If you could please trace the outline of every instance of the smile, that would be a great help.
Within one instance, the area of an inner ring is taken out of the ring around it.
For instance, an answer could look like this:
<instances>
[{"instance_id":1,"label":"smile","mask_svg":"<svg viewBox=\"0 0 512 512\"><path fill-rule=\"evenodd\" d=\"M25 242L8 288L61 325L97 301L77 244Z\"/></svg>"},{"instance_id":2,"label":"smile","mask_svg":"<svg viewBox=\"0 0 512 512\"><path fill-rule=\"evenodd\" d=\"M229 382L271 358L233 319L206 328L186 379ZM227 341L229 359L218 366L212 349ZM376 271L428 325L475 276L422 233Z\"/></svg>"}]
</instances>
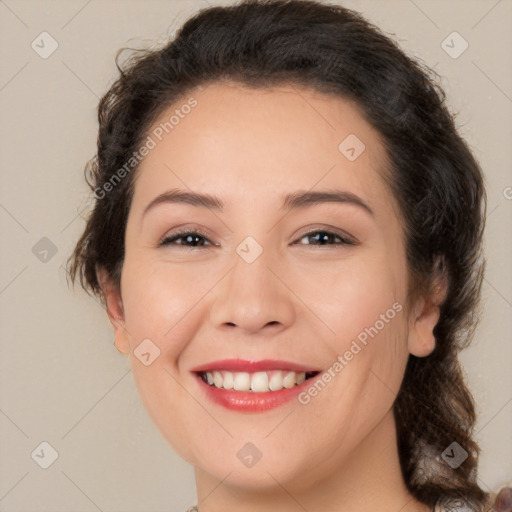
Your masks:
<instances>
[{"instance_id":1,"label":"smile","mask_svg":"<svg viewBox=\"0 0 512 512\"><path fill-rule=\"evenodd\" d=\"M319 372L302 372L298 373L293 371L279 370L263 371L251 373L245 372L215 371L199 372L204 382L219 389L233 390L238 391L248 391L264 393L282 390L283 389L290 389L301 384L306 380L316 375Z\"/></svg>"},{"instance_id":2,"label":"smile","mask_svg":"<svg viewBox=\"0 0 512 512\"><path fill-rule=\"evenodd\" d=\"M220 361L193 370L202 390L208 399L228 409L240 412L262 412L280 406L293 399L302 389L306 385L305 382L319 374L319 370L312 370L296 364L268 360L255 362L238 360L231 360L227 361Z\"/></svg>"}]
</instances>

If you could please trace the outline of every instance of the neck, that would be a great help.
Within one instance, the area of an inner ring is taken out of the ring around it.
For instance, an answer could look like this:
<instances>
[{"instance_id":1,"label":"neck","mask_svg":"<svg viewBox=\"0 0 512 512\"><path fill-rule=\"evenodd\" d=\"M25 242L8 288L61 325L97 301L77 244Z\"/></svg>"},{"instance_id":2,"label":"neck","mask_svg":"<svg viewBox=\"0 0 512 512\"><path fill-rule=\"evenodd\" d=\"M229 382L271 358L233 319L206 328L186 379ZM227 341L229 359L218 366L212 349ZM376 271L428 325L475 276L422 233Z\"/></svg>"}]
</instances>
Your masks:
<instances>
[{"instance_id":1,"label":"neck","mask_svg":"<svg viewBox=\"0 0 512 512\"><path fill-rule=\"evenodd\" d=\"M364 512L376 510L380 512L428 512L429 508L415 500L407 490L401 473L396 440L396 429L392 409L369 435L342 463L333 457L313 468L309 467L303 476L292 480L278 479L276 475L272 477L276 485L263 489L249 489L230 482L228 470L224 479L220 481L208 473L196 467L195 472L199 512L259 512L266 509L276 512L323 512L328 510L334 512ZM333 446L333 454L336 455L336 450Z\"/></svg>"}]
</instances>

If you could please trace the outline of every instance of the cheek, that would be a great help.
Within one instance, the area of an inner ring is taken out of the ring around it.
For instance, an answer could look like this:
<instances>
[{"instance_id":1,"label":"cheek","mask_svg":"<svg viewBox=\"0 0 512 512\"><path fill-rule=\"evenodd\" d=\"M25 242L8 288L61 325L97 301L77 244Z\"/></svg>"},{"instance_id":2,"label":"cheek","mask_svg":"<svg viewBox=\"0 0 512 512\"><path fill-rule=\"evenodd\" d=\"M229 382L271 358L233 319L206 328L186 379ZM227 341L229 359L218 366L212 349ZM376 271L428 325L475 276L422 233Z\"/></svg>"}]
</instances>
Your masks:
<instances>
[{"instance_id":1,"label":"cheek","mask_svg":"<svg viewBox=\"0 0 512 512\"><path fill-rule=\"evenodd\" d=\"M329 392L325 393L323 406L334 415L333 428L340 430L339 435L344 435L342 430L347 429L348 435L358 439L373 428L391 408L401 385L408 355L404 341L405 324L403 315L397 302L390 304L384 301L383 317L379 317L381 309L375 305L375 310L360 312L342 325L343 319L339 323L339 330L335 340L330 346L337 355L330 367L333 376ZM355 333L352 337L344 334L349 331Z\"/></svg>"},{"instance_id":2,"label":"cheek","mask_svg":"<svg viewBox=\"0 0 512 512\"><path fill-rule=\"evenodd\" d=\"M385 326L387 331L388 323L404 322L398 310L403 310L404 305L406 284L404 267L397 261L393 263L388 260L387 256L377 257L362 253L338 262L331 261L325 264L312 265L307 272L304 270L293 277L294 290L324 322L334 334L336 340L340 340L342 349L344 343L355 338L366 329L376 324L379 331Z\"/></svg>"},{"instance_id":3,"label":"cheek","mask_svg":"<svg viewBox=\"0 0 512 512\"><path fill-rule=\"evenodd\" d=\"M407 324L405 316L406 281L405 270L399 257L392 261L385 254L381 257L355 258L335 271L318 271L310 275L307 282L303 282L303 291L308 290L308 304L330 329L333 335L324 337L333 355L333 365L338 355L342 356L344 369L338 374L344 376L340 379L335 379L340 387L338 392L344 394L351 390L346 396L359 396L364 392L368 405L389 404L385 397L392 401L398 391L408 357L407 342Z\"/></svg>"},{"instance_id":4,"label":"cheek","mask_svg":"<svg viewBox=\"0 0 512 512\"><path fill-rule=\"evenodd\" d=\"M179 334L187 323L190 314L206 295L218 279L214 272L207 272L206 269L212 270L208 265L179 266L161 262L146 262L134 258L130 261L126 261L123 271L123 303L125 307L125 315L127 327L131 334L150 338L176 340L180 339Z\"/></svg>"}]
</instances>

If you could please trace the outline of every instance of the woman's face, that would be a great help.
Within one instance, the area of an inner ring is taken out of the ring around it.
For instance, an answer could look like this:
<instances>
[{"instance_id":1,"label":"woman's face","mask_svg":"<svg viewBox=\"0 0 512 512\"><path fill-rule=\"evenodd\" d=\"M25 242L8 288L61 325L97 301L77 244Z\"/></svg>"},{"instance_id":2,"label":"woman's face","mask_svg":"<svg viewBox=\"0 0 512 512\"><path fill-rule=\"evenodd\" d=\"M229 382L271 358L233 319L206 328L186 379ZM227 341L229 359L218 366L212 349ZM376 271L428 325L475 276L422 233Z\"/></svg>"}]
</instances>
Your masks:
<instances>
[{"instance_id":1,"label":"woman's face","mask_svg":"<svg viewBox=\"0 0 512 512\"><path fill-rule=\"evenodd\" d=\"M138 169L126 233L126 251L119 296L112 290L108 296L109 314L116 328L116 347L131 358L133 372L143 403L164 437L185 460L219 480L226 478L233 484L260 489L300 481L307 486L340 467L370 442L383 447L393 432L391 407L401 382L409 352L422 357L432 350L431 322L416 320L413 307L407 314L407 275L404 236L396 202L382 177L386 154L378 134L348 101L288 85L269 90L251 89L229 83L217 83L201 88L165 112L148 133L147 146L151 148ZM214 196L222 206L169 196L171 191ZM195 372L208 367L219 386L240 388L228 390L211 386ZM303 382L305 372L321 372ZM259 366L244 366L243 361L262 362ZM256 390L274 388L267 392L246 390L251 384ZM224 360L243 360L240 366Z\"/></svg>"}]
</instances>

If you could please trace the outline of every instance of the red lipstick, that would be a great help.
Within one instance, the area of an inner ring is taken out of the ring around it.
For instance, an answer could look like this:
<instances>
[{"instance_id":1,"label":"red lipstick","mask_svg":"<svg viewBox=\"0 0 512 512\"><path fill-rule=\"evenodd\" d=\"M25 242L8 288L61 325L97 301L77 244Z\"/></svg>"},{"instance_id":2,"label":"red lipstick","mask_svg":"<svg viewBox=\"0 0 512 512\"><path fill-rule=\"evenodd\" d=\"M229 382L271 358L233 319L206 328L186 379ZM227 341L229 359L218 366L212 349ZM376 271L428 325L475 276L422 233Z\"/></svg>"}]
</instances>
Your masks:
<instances>
[{"instance_id":1,"label":"red lipstick","mask_svg":"<svg viewBox=\"0 0 512 512\"><path fill-rule=\"evenodd\" d=\"M195 367L191 371L195 373L200 390L207 399L227 409L238 412L249 413L263 412L281 406L296 398L298 394L311 384L310 378L316 376L321 370L289 361L267 360L252 361L239 359L224 359ZM306 373L306 380L289 388L259 392L253 391L245 391L218 387L206 381L206 372L221 371L236 373L244 372L251 374L258 372L267 372L267 376L272 374L281 369L284 375L287 372Z\"/></svg>"},{"instance_id":2,"label":"red lipstick","mask_svg":"<svg viewBox=\"0 0 512 512\"><path fill-rule=\"evenodd\" d=\"M224 359L201 365L191 369L194 372L203 372L217 370L223 370L235 372L253 372L271 370L285 370L299 372L309 372L322 371L319 369L310 367L296 363L281 360L261 360L255 361L239 359Z\"/></svg>"}]
</instances>

